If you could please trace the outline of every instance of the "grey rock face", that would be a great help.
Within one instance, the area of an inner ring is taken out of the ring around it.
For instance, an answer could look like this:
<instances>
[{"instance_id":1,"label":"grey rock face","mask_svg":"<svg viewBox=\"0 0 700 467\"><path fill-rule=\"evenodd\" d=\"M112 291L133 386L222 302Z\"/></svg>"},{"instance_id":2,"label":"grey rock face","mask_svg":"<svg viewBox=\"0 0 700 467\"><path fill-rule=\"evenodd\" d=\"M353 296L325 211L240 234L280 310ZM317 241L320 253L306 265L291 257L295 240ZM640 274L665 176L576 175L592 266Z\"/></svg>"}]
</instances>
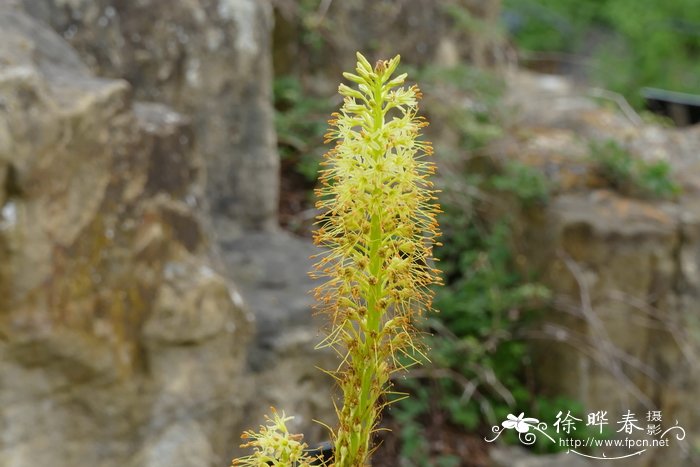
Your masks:
<instances>
[{"instance_id":1,"label":"grey rock face","mask_svg":"<svg viewBox=\"0 0 700 467\"><path fill-rule=\"evenodd\" d=\"M197 150L204 156L207 172L207 199L215 217L236 221L223 224L221 235L225 236L231 228L273 228L276 223L279 163L276 152L271 99L271 44L272 12L268 0L139 0L135 1L99 0L22 0L23 8L31 15L47 23L74 47L96 75L124 79L130 83L137 98L166 104L192 118Z\"/></svg>"},{"instance_id":2,"label":"grey rock face","mask_svg":"<svg viewBox=\"0 0 700 467\"><path fill-rule=\"evenodd\" d=\"M231 277L245 285L241 292L257 322L258 338L250 350L248 360L252 373L245 379L259 390L247 406L247 427L256 427L271 404L296 416L296 421L309 440L328 438L311 418L327 419L334 414L328 393L332 382L313 366L326 366L313 348L319 339L318 323L311 322L311 287L305 278L310 264L308 257L312 250L308 241L296 240L275 231L278 196L278 167L271 102L271 48L272 8L267 0L141 0L137 1L93 0L62 1L25 0L20 3L27 12L49 24L71 44L95 74L126 79L137 98L166 104L191 117L193 133L180 136L204 155L206 170L206 196L213 215L213 224ZM209 336L220 324L216 314L216 300L205 310L198 294L180 295L166 284L155 301L163 307L154 312L163 318L156 323L145 322L144 333L154 341L186 345L193 335ZM148 174L173 189L181 186L187 171L167 158L155 161ZM188 303L200 305L195 312L173 315L168 309ZM238 397L236 387L229 388L233 398ZM168 154L169 145L157 153Z\"/></svg>"},{"instance_id":3,"label":"grey rock face","mask_svg":"<svg viewBox=\"0 0 700 467\"><path fill-rule=\"evenodd\" d=\"M252 419L251 425L257 426L271 405L295 417L290 429L304 434L306 441L312 444L328 440L330 435L327 430L312 420L319 420L332 426L336 419L331 396L332 379L318 368L333 369L338 365L337 355L327 350L316 350L315 346L322 340L325 317L312 318L313 297L310 292L315 284L306 274L312 267L310 256L319 251L305 239L299 239L285 233L262 232L243 236L224 245L226 263L247 304L255 311L257 336L249 352L249 366L256 390L256 397L252 398L246 410Z\"/></svg>"},{"instance_id":4,"label":"grey rock face","mask_svg":"<svg viewBox=\"0 0 700 467\"><path fill-rule=\"evenodd\" d=\"M187 118L161 105L133 103L127 81L95 78L61 37L18 11L0 10L0 240L0 464L10 466L152 466L163 464L185 466L225 465L236 440L246 390L242 374L245 346L251 331L238 294L214 268L201 220L192 207L202 202L201 174L203 163L192 145L194 132ZM185 456L181 440L191 440Z\"/></svg>"}]
</instances>

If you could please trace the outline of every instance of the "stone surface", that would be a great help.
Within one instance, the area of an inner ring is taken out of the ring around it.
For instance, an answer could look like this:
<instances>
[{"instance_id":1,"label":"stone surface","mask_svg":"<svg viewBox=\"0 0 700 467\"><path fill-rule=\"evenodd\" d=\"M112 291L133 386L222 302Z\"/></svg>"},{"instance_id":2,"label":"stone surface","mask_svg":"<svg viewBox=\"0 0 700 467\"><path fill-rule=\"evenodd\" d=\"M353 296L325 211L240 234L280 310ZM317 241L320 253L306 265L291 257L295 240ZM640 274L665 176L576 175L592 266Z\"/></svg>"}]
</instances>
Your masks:
<instances>
[{"instance_id":1,"label":"stone surface","mask_svg":"<svg viewBox=\"0 0 700 467\"><path fill-rule=\"evenodd\" d=\"M608 410L611 427L630 409L645 428L647 410L662 410L664 428L679 423L687 432L682 442L671 437L669 448L653 449L621 465L648 466L677 466L696 465L700 434L700 411L695 400L700 387L700 321L697 317L697 305L700 294L700 219L698 173L700 128L668 128L645 122L633 113L626 114L617 105L603 105L591 96L600 94L574 86L561 77L517 73L509 77L509 91L506 100L513 108L508 135L489 149L497 161L519 160L543 171L553 183L553 192L546 206L524 211L518 223L519 264L526 270L535 270L554 295L553 308L530 336L537 341L538 382L544 393L561 394L582 402L588 411ZM637 198L618 192L600 177L591 156L590 142L613 140L635 156L646 161L666 160L672 165L673 177L684 187L681 196L665 200Z\"/></svg>"},{"instance_id":2,"label":"stone surface","mask_svg":"<svg viewBox=\"0 0 700 467\"><path fill-rule=\"evenodd\" d=\"M272 9L269 0L147 0L131 1L99 0L21 0L23 10L49 24L71 44L93 72L101 76L122 78L129 82L137 98L164 103L191 117L193 133L180 136L189 145L193 144L206 160L206 205L211 208L214 231L230 276L245 286L242 292L259 330L246 361L252 374L246 377L251 386L258 387L256 397L245 406L245 427L258 427L271 404L297 416L295 425L312 441L328 438L311 418L327 420L334 415L328 393L333 383L314 367L328 360L313 349L319 338L317 322L311 322L311 287L305 277L309 267L310 242L275 232L278 198L279 168L273 124L271 51ZM174 319L165 313L158 328L145 324L147 336L161 341L185 344L194 334L209 335L221 324L204 314L216 314L216 298L207 306L197 294L183 295L165 285L157 299L165 308L199 302L196 317L183 314ZM148 177L159 176L159 182L175 190L189 174L180 163L172 171L170 159L155 161ZM142 240L146 244L161 233L153 230ZM186 225L177 212L173 212L172 222ZM170 147L165 143L157 154L167 155ZM196 242L202 231L186 241ZM235 387L230 387L231 397L237 397ZM177 334L186 328L185 336Z\"/></svg>"},{"instance_id":3,"label":"stone surface","mask_svg":"<svg viewBox=\"0 0 700 467\"><path fill-rule=\"evenodd\" d=\"M250 228L273 228L276 224L279 161L276 153L271 98L271 48L272 12L268 0L140 0L136 1L110 0L21 0L21 4L29 14L47 23L71 44L96 75L124 79L130 83L137 98L166 104L192 118L196 148L204 156L207 170L207 199L215 218L221 236L229 235L231 229Z\"/></svg>"},{"instance_id":4,"label":"stone surface","mask_svg":"<svg viewBox=\"0 0 700 467\"><path fill-rule=\"evenodd\" d=\"M193 130L187 118L161 105L132 103L132 89L126 81L94 77L71 48L49 29L16 11L0 8L0 271L0 464L10 466L188 466L225 465L237 440L242 406L247 399L245 380L241 377L250 330L238 292L225 280L210 257L204 221L194 212L202 204L202 161L193 147Z\"/></svg>"},{"instance_id":5,"label":"stone surface","mask_svg":"<svg viewBox=\"0 0 700 467\"><path fill-rule=\"evenodd\" d=\"M332 369L338 366L337 356L329 351L314 349L323 337L321 330L325 321L324 317L312 317L313 296L310 292L315 283L306 274L311 270L313 261L309 257L319 252L308 240L295 237L287 233L260 232L246 235L224 244L225 261L246 302L255 313L257 336L249 352L249 367L255 382L256 397L251 400L246 411L251 420L261 420L270 405L296 417L289 428L303 433L310 445L330 439L327 430L311 420L319 420L331 426L335 423L336 418L331 399L333 380L318 368Z\"/></svg>"}]
</instances>

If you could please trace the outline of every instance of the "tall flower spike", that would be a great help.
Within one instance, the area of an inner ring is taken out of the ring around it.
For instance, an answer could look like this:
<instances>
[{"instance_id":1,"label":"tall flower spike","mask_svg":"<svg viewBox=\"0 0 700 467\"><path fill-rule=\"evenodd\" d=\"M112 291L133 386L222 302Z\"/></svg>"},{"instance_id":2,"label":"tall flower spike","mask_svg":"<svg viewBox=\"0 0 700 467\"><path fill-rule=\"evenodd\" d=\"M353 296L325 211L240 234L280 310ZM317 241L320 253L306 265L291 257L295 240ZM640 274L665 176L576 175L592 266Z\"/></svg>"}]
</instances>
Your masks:
<instances>
[{"instance_id":1,"label":"tall flower spike","mask_svg":"<svg viewBox=\"0 0 700 467\"><path fill-rule=\"evenodd\" d=\"M337 142L322 163L317 206L321 211L314 239L316 244L324 248L316 267L316 275L326 281L314 291L320 307L330 317L331 329L321 346L330 346L340 353L343 362L334 373L344 396L342 408L338 409L339 426L334 434L335 467L359 467L368 465L372 449L371 438L377 424L392 373L403 369L401 355L411 358L420 351L414 343L413 317L431 306L432 294L430 286L439 282L438 271L432 267L432 248L438 235L436 193L428 178L434 171L434 165L425 159L433 153L430 143L418 139L427 122L417 115L417 101L422 96L417 86L403 87L407 74L392 77L401 57L379 62L374 67L358 52L356 73L342 74L353 86L340 84L339 93L345 97L340 112L332 114L326 140Z\"/></svg>"}]
</instances>

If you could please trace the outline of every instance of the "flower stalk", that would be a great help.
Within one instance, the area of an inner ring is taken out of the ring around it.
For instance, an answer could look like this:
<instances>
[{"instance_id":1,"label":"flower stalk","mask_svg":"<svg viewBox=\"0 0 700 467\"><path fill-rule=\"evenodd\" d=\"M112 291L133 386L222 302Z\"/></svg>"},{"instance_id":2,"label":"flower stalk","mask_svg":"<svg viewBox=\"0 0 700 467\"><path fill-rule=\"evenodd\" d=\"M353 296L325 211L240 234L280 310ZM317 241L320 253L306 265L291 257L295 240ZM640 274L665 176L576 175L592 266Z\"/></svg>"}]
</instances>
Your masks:
<instances>
[{"instance_id":1,"label":"flower stalk","mask_svg":"<svg viewBox=\"0 0 700 467\"><path fill-rule=\"evenodd\" d=\"M433 246L438 233L435 191L428 178L434 171L434 164L425 159L433 153L430 143L418 139L427 122L417 115L417 101L422 96L417 86L403 87L406 75L392 76L399 63L399 56L387 61L379 61L374 68L359 52L356 74L344 73L344 77L355 84L355 88L341 84L338 92L344 96L343 107L331 118L327 141L336 141L336 145L326 156L320 176L321 187L317 190L320 226L315 233L315 243L325 248L316 266L317 276L327 279L316 291L317 300L330 318L331 328L327 339L320 345L334 348L342 356L342 364L332 374L338 382L343 394L343 406L338 410L339 426L334 435L335 467L357 467L369 465L372 441L392 373L406 368L398 356L403 355L413 362L420 349L413 339L415 332L412 323L416 315L429 308L432 298L431 285L439 282L438 271L431 267Z\"/></svg>"}]
</instances>

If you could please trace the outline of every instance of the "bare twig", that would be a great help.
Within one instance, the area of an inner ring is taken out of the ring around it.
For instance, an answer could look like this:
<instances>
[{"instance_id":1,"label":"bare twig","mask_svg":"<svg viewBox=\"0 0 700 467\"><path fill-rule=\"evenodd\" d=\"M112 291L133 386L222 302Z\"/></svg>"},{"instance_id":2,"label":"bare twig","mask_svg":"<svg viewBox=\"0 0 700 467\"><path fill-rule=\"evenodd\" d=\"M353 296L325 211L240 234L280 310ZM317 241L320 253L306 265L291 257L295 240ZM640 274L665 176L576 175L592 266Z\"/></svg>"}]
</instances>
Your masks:
<instances>
[{"instance_id":1,"label":"bare twig","mask_svg":"<svg viewBox=\"0 0 700 467\"><path fill-rule=\"evenodd\" d=\"M596 98L600 98L610 100L616 103L620 109L633 125L640 126L643 124L643 120L622 95L618 93L600 88L591 88L589 91L589 96Z\"/></svg>"},{"instance_id":2,"label":"bare twig","mask_svg":"<svg viewBox=\"0 0 700 467\"><path fill-rule=\"evenodd\" d=\"M590 353L593 358L609 371L641 402L647 406L652 406L652 402L629 378L625 373L622 364L623 362L654 379L658 379L658 375L654 369L637 358L631 355L614 345L603 323L598 315L594 310L591 302L589 286L584 276L580 265L564 251L560 250L556 254L563 262L576 281L579 291L580 309L580 315L588 324L592 337L582 336L579 343L582 349L586 346L590 347ZM570 330L565 330L569 335L569 340L574 335ZM558 329L555 335L563 329Z\"/></svg>"}]
</instances>

